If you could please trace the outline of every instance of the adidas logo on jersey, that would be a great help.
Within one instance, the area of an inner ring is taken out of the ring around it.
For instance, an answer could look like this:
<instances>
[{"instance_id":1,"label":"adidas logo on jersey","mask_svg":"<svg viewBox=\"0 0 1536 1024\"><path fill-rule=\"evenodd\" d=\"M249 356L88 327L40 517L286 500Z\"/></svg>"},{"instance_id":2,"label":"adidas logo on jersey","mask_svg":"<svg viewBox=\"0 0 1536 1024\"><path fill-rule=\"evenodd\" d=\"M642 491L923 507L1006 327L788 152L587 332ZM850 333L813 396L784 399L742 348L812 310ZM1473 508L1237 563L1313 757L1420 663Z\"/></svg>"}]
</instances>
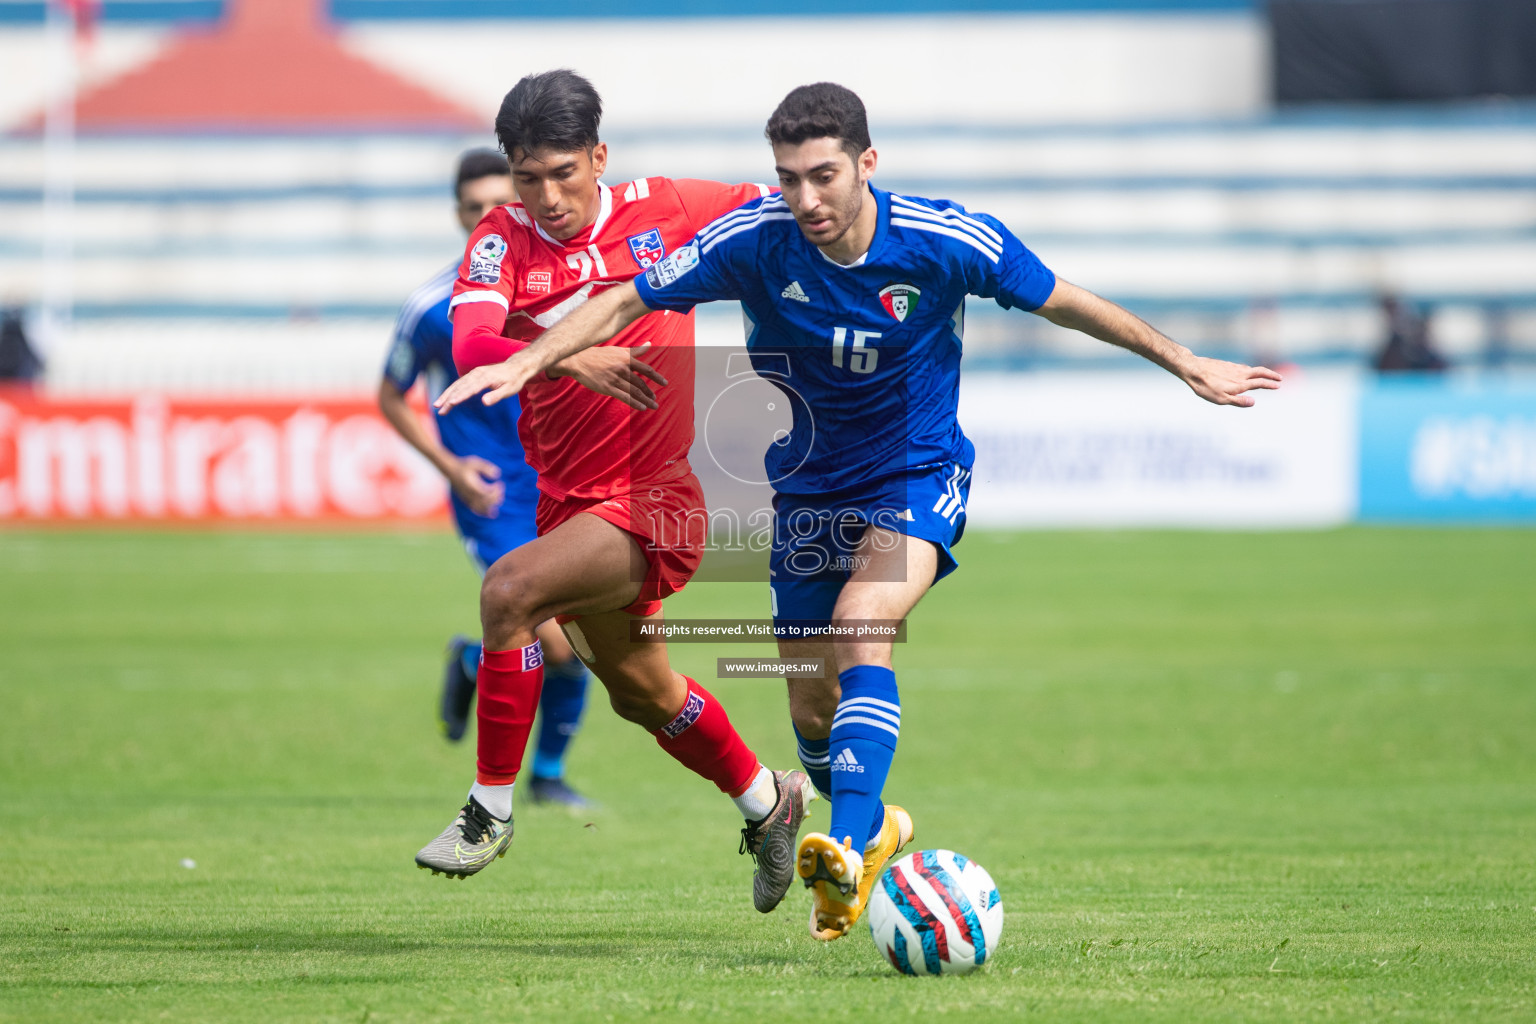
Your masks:
<instances>
[{"instance_id":1,"label":"adidas logo on jersey","mask_svg":"<svg viewBox=\"0 0 1536 1024\"><path fill-rule=\"evenodd\" d=\"M798 281L792 281L781 293L781 297L804 303L808 303L810 300Z\"/></svg>"},{"instance_id":2,"label":"adidas logo on jersey","mask_svg":"<svg viewBox=\"0 0 1536 1024\"><path fill-rule=\"evenodd\" d=\"M865 767L858 763L851 750L845 747L832 762L830 766L830 771L864 772Z\"/></svg>"}]
</instances>

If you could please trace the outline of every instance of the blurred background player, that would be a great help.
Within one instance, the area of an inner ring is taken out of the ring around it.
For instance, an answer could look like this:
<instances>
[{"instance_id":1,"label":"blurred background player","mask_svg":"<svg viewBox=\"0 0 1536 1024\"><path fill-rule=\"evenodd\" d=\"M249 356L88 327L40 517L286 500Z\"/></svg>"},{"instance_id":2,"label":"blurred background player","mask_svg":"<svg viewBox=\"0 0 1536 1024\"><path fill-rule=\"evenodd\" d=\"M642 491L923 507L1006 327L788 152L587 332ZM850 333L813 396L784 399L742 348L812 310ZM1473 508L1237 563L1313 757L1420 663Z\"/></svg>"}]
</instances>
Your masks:
<instances>
[{"instance_id":1,"label":"blurred background player","mask_svg":"<svg viewBox=\"0 0 1536 1024\"><path fill-rule=\"evenodd\" d=\"M529 463L538 471L537 539L515 549L490 567L482 583L481 608L485 648L480 666L476 778L459 816L416 856L419 866L463 878L504 853L512 834L512 794L533 719L544 666L536 627L556 615L578 653L604 684L617 714L649 731L668 754L727 794L745 820L739 850L754 858L753 902L761 913L775 909L793 878L793 844L813 790L803 772L771 772L745 744L716 699L696 681L673 671L664 642L633 642L637 623L661 624L661 600L685 587L702 558L705 516L703 490L687 459L693 437L693 317L663 312L618 335L612 343L559 362L525 388L519 428ZM492 210L472 233L452 298L455 361L461 369L504 361L573 309L653 266L717 216L767 192L767 187L654 177L611 189L601 181L608 149L598 136L602 102L590 82L570 70L526 76L506 95L496 120L496 135L510 161L518 202Z\"/></svg>"},{"instance_id":2,"label":"blurred background player","mask_svg":"<svg viewBox=\"0 0 1536 1024\"><path fill-rule=\"evenodd\" d=\"M457 376L452 357L452 327L447 312L458 265L455 261L412 294L400 312L377 396L383 414L406 441L423 454L448 481L454 521L470 559L479 574L509 551L535 537L536 473L526 462L517 431L519 406L516 400L494 406L475 404L435 416L435 437L408 404L405 396L423 374L430 399ZM585 704L588 673L552 620L537 627L546 660L538 736L527 794L531 802L559 804L578 811L589 803L564 778L564 756L578 728ZM476 149L461 155L455 179L456 218L468 233L488 211L515 200L507 159L492 149ZM454 742L463 739L474 694L482 644L460 636L450 642L439 711L445 735Z\"/></svg>"},{"instance_id":3,"label":"blurred background player","mask_svg":"<svg viewBox=\"0 0 1536 1024\"><path fill-rule=\"evenodd\" d=\"M951 550L962 534L974 449L956 421L965 296L989 297L1139 354L1179 377L1200 397L1217 405L1252 406L1249 390L1278 388L1279 375L1270 370L1199 357L1118 306L1058 278L997 220L944 201L899 196L870 187L876 164L862 101L844 86L820 83L793 90L768 120L781 192L732 211L629 284L593 299L508 363L467 374L442 397L449 401L489 386L492 397L513 392L529 377L657 310L685 311L710 300L740 299L752 328L748 351L800 394L790 435L770 447L765 466L775 490L770 592L775 623L823 626L902 621L934 583L958 567ZM809 833L799 843L797 871L813 892L809 931L820 940L840 939L858 919L886 861L914 837L911 817L880 799L900 732L901 710L889 638L779 643L785 658L821 657L838 668L837 676L789 679L791 718L805 771L833 803L829 833Z\"/></svg>"},{"instance_id":4,"label":"blurred background player","mask_svg":"<svg viewBox=\"0 0 1536 1024\"><path fill-rule=\"evenodd\" d=\"M20 304L6 306L0 310L0 383L30 383L41 375L44 364L32 347L26 328L25 312Z\"/></svg>"}]
</instances>

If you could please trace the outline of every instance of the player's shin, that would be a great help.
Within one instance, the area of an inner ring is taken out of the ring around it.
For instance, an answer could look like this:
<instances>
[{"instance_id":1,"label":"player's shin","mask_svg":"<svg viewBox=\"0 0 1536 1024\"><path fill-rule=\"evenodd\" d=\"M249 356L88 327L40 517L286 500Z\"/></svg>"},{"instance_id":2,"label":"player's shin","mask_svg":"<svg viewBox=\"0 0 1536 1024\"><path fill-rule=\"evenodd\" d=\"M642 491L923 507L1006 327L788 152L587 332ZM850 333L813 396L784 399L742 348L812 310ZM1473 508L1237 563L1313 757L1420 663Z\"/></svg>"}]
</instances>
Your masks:
<instances>
[{"instance_id":1,"label":"player's shin","mask_svg":"<svg viewBox=\"0 0 1536 1024\"><path fill-rule=\"evenodd\" d=\"M462 667L466 675L472 680L476 680L478 676L479 666L482 657L483 649L482 644L478 642L469 642L464 645L460 655Z\"/></svg>"},{"instance_id":2,"label":"player's shin","mask_svg":"<svg viewBox=\"0 0 1536 1024\"><path fill-rule=\"evenodd\" d=\"M543 689L539 704L541 715L532 768L534 778L557 779L564 776L564 756L572 738L577 732L586 701L588 671L576 657L563 664L545 663Z\"/></svg>"},{"instance_id":3,"label":"player's shin","mask_svg":"<svg viewBox=\"0 0 1536 1024\"><path fill-rule=\"evenodd\" d=\"M542 648L537 640L525 647L506 651L484 650L477 677L477 774L471 795L495 817L505 820L511 816L512 791L532 728L542 688L543 670Z\"/></svg>"},{"instance_id":4,"label":"player's shin","mask_svg":"<svg viewBox=\"0 0 1536 1024\"><path fill-rule=\"evenodd\" d=\"M894 671L881 667L861 665L840 672L841 697L835 713L829 741L832 806L832 819L828 834L838 844L849 838L856 851L878 836L884 816L881 793L892 762L900 730L900 706Z\"/></svg>"},{"instance_id":5,"label":"player's shin","mask_svg":"<svg viewBox=\"0 0 1536 1024\"><path fill-rule=\"evenodd\" d=\"M654 733L659 745L669 754L691 770L712 782L740 805L743 799L755 806L754 797L760 798L765 774L771 790L772 779L733 727L724 709L712 695L692 679L688 679L688 690L683 706L672 720ZM760 817L773 807L773 797L769 792L767 806L756 815L747 813L754 807L743 808L744 817Z\"/></svg>"},{"instance_id":6,"label":"player's shin","mask_svg":"<svg viewBox=\"0 0 1536 1024\"><path fill-rule=\"evenodd\" d=\"M829 747L830 737L811 739L804 736L797 727L792 726L796 736L798 758L819 794L825 798L830 799L832 790Z\"/></svg>"}]
</instances>

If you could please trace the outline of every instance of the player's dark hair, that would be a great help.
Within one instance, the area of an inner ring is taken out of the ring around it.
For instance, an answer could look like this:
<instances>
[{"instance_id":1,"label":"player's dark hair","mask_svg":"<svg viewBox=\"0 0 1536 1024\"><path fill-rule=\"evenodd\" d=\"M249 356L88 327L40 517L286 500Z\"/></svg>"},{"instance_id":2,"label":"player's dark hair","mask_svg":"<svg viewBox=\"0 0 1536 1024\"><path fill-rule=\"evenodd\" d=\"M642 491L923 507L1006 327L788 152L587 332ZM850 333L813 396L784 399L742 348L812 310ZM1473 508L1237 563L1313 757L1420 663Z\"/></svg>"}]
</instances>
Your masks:
<instances>
[{"instance_id":1,"label":"player's dark hair","mask_svg":"<svg viewBox=\"0 0 1536 1024\"><path fill-rule=\"evenodd\" d=\"M523 77L504 97L495 122L495 132L504 153L511 158L520 148L525 154L544 147L562 153L593 149L599 140L598 129L602 113L601 99L592 84L576 72L566 69L559 69Z\"/></svg>"},{"instance_id":2,"label":"player's dark hair","mask_svg":"<svg viewBox=\"0 0 1536 1024\"><path fill-rule=\"evenodd\" d=\"M798 87L790 91L769 118L764 132L771 144L786 143L796 145L814 138L836 138L855 162L871 144L865 108L859 97L851 90L835 83L820 82Z\"/></svg>"},{"instance_id":3,"label":"player's dark hair","mask_svg":"<svg viewBox=\"0 0 1536 1024\"><path fill-rule=\"evenodd\" d=\"M464 185L472 181L491 176L510 176L510 169L506 159L502 154L489 148L476 148L461 154L455 178L454 193L456 199L462 199L462 190Z\"/></svg>"}]
</instances>

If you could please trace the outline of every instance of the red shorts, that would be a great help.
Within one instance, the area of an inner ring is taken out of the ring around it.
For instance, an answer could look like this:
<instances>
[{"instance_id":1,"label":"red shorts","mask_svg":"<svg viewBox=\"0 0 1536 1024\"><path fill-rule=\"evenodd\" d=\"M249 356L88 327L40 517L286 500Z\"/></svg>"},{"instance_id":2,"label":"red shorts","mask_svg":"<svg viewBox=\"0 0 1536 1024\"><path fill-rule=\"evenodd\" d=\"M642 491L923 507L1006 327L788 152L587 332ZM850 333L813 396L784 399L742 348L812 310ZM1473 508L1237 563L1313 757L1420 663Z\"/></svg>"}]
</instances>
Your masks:
<instances>
[{"instance_id":1,"label":"red shorts","mask_svg":"<svg viewBox=\"0 0 1536 1024\"><path fill-rule=\"evenodd\" d=\"M635 616L648 616L659 610L661 600L683 589L701 564L707 535L708 517L702 487L696 476L691 473L674 480L603 499L568 498L560 501L541 493L536 507L536 529L541 537L578 514L588 511L634 536L647 560L648 570L637 600L622 610Z\"/></svg>"}]
</instances>

